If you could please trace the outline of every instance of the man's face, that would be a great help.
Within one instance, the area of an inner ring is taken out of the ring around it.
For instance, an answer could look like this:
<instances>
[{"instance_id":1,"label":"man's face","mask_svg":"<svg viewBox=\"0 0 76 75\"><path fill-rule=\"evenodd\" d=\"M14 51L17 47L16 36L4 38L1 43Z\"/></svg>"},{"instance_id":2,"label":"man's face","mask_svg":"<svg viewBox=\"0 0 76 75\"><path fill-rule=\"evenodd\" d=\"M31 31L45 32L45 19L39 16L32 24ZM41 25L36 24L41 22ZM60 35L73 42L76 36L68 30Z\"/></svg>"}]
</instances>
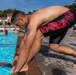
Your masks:
<instances>
[{"instance_id":1,"label":"man's face","mask_svg":"<svg viewBox=\"0 0 76 75\"><path fill-rule=\"evenodd\" d=\"M25 19L21 18L19 19L17 19L14 23L16 26L22 29L26 29L25 28L27 25L27 21L26 23Z\"/></svg>"}]
</instances>

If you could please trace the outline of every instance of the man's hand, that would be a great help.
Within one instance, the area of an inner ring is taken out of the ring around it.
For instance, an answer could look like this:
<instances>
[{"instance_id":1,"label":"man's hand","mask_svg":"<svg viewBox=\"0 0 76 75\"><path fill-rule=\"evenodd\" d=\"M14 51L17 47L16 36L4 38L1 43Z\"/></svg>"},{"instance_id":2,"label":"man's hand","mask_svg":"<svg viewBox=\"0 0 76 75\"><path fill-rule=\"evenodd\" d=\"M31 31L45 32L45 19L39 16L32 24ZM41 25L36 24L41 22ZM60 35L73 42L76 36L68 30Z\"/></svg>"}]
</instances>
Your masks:
<instances>
[{"instance_id":1,"label":"man's hand","mask_svg":"<svg viewBox=\"0 0 76 75\"><path fill-rule=\"evenodd\" d=\"M18 58L18 56L15 56L14 61L13 59L12 64L13 66L17 64Z\"/></svg>"},{"instance_id":2,"label":"man's hand","mask_svg":"<svg viewBox=\"0 0 76 75\"><path fill-rule=\"evenodd\" d=\"M13 59L12 66L13 66L10 72L12 74L15 69L18 59L18 56L15 56L14 61Z\"/></svg>"}]
</instances>

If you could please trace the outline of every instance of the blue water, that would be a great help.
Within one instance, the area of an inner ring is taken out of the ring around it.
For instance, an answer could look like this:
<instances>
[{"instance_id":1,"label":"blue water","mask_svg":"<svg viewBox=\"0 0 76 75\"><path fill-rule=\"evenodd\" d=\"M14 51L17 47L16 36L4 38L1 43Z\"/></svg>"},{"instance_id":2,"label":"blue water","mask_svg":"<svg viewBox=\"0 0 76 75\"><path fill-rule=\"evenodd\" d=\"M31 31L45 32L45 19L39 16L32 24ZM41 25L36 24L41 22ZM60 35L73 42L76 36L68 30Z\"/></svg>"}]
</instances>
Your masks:
<instances>
[{"instance_id":1,"label":"blue water","mask_svg":"<svg viewBox=\"0 0 76 75\"><path fill-rule=\"evenodd\" d=\"M8 34L6 35L0 35L0 62L3 62L12 63L12 61L14 57L14 55L16 48L17 41L18 35L13 33L12 31L8 31ZM10 73L11 67L4 66L0 66L0 75L12 75Z\"/></svg>"}]
</instances>

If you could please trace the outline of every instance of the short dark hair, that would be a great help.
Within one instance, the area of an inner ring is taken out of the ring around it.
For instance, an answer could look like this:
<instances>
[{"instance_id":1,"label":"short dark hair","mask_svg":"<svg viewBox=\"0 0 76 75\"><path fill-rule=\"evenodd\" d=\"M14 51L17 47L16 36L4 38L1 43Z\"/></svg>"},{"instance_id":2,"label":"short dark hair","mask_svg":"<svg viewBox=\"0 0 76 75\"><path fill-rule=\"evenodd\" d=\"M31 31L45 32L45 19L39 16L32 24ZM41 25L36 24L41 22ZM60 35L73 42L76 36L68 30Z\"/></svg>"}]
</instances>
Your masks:
<instances>
[{"instance_id":1,"label":"short dark hair","mask_svg":"<svg viewBox=\"0 0 76 75\"><path fill-rule=\"evenodd\" d=\"M12 23L14 23L18 17L19 16L24 16L26 14L24 12L17 10L16 9L12 15L11 22Z\"/></svg>"}]
</instances>

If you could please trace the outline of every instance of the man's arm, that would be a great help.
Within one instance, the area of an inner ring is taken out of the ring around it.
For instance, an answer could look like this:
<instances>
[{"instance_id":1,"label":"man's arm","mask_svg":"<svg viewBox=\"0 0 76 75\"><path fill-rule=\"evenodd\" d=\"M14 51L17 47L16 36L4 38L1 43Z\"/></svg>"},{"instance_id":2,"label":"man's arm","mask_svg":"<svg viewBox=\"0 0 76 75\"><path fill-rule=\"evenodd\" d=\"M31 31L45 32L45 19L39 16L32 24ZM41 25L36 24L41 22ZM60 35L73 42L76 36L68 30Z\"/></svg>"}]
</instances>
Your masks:
<instances>
[{"instance_id":1,"label":"man's arm","mask_svg":"<svg viewBox=\"0 0 76 75\"><path fill-rule=\"evenodd\" d=\"M20 45L18 50L15 54L19 55L21 51L21 50L23 47L25 43L26 38L30 30L27 28L26 27L25 31L21 30L18 31L21 32L25 33L20 43Z\"/></svg>"},{"instance_id":2,"label":"man's arm","mask_svg":"<svg viewBox=\"0 0 76 75\"><path fill-rule=\"evenodd\" d=\"M19 55L21 51L21 47L22 49L26 38L26 34L22 39L20 43L19 48L15 53L15 56L12 62L12 65L14 65L14 62L18 60Z\"/></svg>"},{"instance_id":3,"label":"man's arm","mask_svg":"<svg viewBox=\"0 0 76 75\"><path fill-rule=\"evenodd\" d=\"M16 54L18 54L19 55L21 51L21 49L22 49L25 42L26 36L26 34L22 39L20 43L19 48Z\"/></svg>"},{"instance_id":4,"label":"man's arm","mask_svg":"<svg viewBox=\"0 0 76 75\"><path fill-rule=\"evenodd\" d=\"M36 28L32 27L31 30L29 27L27 30L26 38L23 48L22 48L20 53L18 62L16 66L16 68L14 72L15 74L15 72L19 72L26 62L28 58L31 46L32 46L36 33Z\"/></svg>"}]
</instances>

